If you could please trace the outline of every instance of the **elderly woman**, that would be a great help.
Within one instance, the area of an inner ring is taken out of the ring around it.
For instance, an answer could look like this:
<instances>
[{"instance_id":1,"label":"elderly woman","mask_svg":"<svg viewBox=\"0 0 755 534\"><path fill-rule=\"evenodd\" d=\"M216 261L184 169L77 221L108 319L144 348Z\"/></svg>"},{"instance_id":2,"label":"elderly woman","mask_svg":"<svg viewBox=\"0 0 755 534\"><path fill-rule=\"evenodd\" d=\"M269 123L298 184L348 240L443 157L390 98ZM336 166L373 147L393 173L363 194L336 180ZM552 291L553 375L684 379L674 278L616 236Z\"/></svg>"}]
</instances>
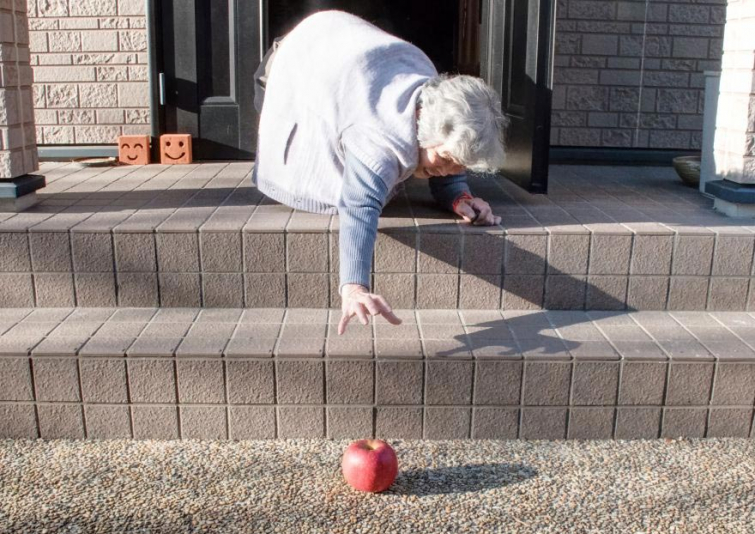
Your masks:
<instances>
[{"instance_id":1,"label":"elderly woman","mask_svg":"<svg viewBox=\"0 0 755 534\"><path fill-rule=\"evenodd\" d=\"M501 167L504 156L502 137L504 122L497 94L480 79L467 76L439 76L429 58L415 46L386 33L356 16L336 11L325 11L307 17L273 48L258 72L256 102L261 108L256 166L252 177L262 193L295 209L340 215L340 291L343 312L338 331L343 334L350 319L356 315L364 325L370 316L383 315L392 325L401 323L384 298L370 292L371 261L380 213L402 182L412 177L428 180L430 189L439 205L460 215L468 224L491 225L500 223L487 202L470 194L463 170L491 170Z\"/></svg>"}]
</instances>

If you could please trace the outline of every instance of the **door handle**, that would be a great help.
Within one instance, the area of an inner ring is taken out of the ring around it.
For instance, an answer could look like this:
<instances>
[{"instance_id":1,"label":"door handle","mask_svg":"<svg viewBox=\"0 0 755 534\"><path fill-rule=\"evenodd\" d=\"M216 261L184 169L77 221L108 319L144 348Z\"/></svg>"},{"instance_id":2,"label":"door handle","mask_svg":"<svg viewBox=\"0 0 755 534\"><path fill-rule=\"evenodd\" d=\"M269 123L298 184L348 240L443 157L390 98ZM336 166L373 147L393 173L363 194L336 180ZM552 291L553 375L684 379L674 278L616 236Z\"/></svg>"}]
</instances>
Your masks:
<instances>
[{"instance_id":1,"label":"door handle","mask_svg":"<svg viewBox=\"0 0 755 534\"><path fill-rule=\"evenodd\" d=\"M165 74L161 72L158 75L158 85L159 105L165 105Z\"/></svg>"}]
</instances>

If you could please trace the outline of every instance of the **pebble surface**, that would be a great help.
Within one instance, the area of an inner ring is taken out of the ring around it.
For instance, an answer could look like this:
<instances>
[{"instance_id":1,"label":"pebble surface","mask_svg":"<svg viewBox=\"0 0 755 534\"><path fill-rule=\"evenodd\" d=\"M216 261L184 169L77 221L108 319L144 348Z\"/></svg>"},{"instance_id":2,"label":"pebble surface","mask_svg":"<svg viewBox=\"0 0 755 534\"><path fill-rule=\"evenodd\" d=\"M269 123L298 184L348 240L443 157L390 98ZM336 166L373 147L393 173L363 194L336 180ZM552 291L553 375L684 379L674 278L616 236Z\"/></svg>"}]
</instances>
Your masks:
<instances>
[{"instance_id":1,"label":"pebble surface","mask_svg":"<svg viewBox=\"0 0 755 534\"><path fill-rule=\"evenodd\" d=\"M224 441L84 441L0 440L0 533L402 533L463 533L467 532L644 534L659 533L753 533L755 527L755 442L743 439L667 440L622 441L390 441L399 457L400 473L394 485L383 494L359 494L346 485L340 473L340 458L349 441L316 440Z\"/></svg>"}]
</instances>

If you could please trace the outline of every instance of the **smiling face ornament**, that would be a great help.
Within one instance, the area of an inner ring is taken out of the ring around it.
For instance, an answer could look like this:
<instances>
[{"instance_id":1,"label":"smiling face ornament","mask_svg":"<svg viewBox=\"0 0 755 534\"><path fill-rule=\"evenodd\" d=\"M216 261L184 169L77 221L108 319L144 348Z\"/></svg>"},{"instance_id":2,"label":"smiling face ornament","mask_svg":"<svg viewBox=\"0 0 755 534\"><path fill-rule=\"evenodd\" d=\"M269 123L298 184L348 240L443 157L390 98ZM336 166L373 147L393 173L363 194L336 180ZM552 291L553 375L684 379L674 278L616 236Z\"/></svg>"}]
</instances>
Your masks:
<instances>
[{"instance_id":1,"label":"smiling face ornament","mask_svg":"<svg viewBox=\"0 0 755 534\"><path fill-rule=\"evenodd\" d=\"M160 150L161 164L188 164L192 162L192 140L190 134L165 134L160 137Z\"/></svg>"},{"instance_id":2,"label":"smiling face ornament","mask_svg":"<svg viewBox=\"0 0 755 534\"><path fill-rule=\"evenodd\" d=\"M118 137L118 143L119 151L118 158L120 163L132 165L145 165L150 163L150 145L149 136L145 135L125 135Z\"/></svg>"}]
</instances>

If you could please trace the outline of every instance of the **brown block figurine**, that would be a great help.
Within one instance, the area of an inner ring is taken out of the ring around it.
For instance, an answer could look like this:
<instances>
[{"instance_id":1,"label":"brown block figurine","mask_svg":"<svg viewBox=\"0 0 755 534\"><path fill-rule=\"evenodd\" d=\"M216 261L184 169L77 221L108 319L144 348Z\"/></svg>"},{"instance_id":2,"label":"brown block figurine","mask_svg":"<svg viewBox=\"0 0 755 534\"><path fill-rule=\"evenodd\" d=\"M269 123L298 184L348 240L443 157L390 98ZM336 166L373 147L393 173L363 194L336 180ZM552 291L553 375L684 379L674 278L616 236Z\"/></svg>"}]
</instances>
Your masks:
<instances>
[{"instance_id":1,"label":"brown block figurine","mask_svg":"<svg viewBox=\"0 0 755 534\"><path fill-rule=\"evenodd\" d=\"M150 163L150 143L149 136L145 135L123 135L118 137L118 145L119 149L118 156L119 163L134 165L145 165Z\"/></svg>"},{"instance_id":2,"label":"brown block figurine","mask_svg":"<svg viewBox=\"0 0 755 534\"><path fill-rule=\"evenodd\" d=\"M192 162L192 140L190 134L163 134L160 138L160 150L161 164L187 164Z\"/></svg>"}]
</instances>

